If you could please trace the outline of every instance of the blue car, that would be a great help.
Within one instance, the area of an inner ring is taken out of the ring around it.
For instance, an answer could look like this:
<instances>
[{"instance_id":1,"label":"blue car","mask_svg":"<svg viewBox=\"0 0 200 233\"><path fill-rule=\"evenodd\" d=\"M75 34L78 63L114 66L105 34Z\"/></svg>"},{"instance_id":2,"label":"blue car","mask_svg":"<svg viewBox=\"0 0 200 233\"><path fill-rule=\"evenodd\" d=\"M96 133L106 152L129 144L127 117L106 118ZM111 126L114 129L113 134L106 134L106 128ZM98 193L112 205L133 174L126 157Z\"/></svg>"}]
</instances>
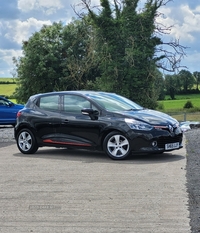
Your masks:
<instances>
[{"instance_id":1,"label":"blue car","mask_svg":"<svg viewBox=\"0 0 200 233\"><path fill-rule=\"evenodd\" d=\"M13 127L16 123L17 112L24 107L24 105L18 104L16 104L1 96L0 97L0 125L13 125Z\"/></svg>"}]
</instances>

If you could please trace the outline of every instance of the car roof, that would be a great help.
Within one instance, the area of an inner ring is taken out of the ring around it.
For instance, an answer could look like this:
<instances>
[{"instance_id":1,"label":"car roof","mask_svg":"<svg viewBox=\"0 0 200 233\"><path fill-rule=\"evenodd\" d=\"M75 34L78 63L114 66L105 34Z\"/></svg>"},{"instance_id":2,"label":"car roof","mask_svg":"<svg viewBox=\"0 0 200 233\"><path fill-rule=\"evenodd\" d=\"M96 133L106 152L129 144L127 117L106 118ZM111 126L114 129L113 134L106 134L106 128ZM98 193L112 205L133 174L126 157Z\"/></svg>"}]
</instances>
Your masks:
<instances>
[{"instance_id":1,"label":"car roof","mask_svg":"<svg viewBox=\"0 0 200 233\"><path fill-rule=\"evenodd\" d=\"M4 100L9 101L8 99L3 96L0 96L0 98Z\"/></svg>"},{"instance_id":2,"label":"car roof","mask_svg":"<svg viewBox=\"0 0 200 233\"><path fill-rule=\"evenodd\" d=\"M35 95L39 95L50 94L57 93L61 94L64 93L62 94L69 93L84 93L82 94L91 93L112 93L110 92L99 91L87 90L71 90L69 91L58 91L48 92L35 94Z\"/></svg>"},{"instance_id":3,"label":"car roof","mask_svg":"<svg viewBox=\"0 0 200 233\"><path fill-rule=\"evenodd\" d=\"M57 94L79 94L83 95L94 94L103 94L114 95L117 93L106 92L100 91L84 90L73 90L69 91L56 91L52 92L40 93L30 96L31 100L33 97L34 99L40 96L46 95Z\"/></svg>"}]
</instances>

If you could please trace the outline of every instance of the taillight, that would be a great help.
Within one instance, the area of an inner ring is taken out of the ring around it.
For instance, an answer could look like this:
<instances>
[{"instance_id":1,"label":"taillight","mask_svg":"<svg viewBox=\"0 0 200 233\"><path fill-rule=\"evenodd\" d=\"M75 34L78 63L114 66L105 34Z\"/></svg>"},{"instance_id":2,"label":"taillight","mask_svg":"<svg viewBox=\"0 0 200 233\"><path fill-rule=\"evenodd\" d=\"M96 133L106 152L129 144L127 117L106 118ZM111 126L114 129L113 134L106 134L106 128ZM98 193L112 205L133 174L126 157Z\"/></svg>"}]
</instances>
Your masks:
<instances>
[{"instance_id":1,"label":"taillight","mask_svg":"<svg viewBox=\"0 0 200 233\"><path fill-rule=\"evenodd\" d=\"M17 118L21 116L22 113L19 111L18 110L17 117Z\"/></svg>"}]
</instances>

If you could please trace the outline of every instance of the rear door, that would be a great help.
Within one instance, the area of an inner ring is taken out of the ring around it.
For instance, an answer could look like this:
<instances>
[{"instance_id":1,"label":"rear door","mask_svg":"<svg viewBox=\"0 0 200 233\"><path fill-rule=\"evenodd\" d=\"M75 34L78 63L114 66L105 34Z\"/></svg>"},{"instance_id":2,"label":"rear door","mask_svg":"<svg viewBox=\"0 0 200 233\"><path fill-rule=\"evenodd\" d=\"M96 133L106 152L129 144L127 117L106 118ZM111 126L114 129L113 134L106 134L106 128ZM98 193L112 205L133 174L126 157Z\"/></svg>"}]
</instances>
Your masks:
<instances>
[{"instance_id":1,"label":"rear door","mask_svg":"<svg viewBox=\"0 0 200 233\"><path fill-rule=\"evenodd\" d=\"M37 101L36 105L36 109L34 109L34 114L31 114L30 118L33 118L29 120L34 126L40 139L42 139L42 141L47 143L52 142L53 138L57 137L55 136L58 127L60 127L60 95L58 94L51 94L49 95L45 95L40 97Z\"/></svg>"}]
</instances>

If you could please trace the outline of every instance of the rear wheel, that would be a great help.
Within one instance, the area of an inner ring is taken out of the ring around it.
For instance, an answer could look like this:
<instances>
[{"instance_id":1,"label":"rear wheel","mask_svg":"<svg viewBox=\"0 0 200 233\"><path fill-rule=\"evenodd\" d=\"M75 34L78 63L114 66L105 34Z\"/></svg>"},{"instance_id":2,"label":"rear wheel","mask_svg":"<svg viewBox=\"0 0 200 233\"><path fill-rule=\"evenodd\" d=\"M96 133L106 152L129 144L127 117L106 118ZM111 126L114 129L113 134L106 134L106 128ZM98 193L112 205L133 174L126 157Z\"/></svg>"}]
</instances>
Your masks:
<instances>
[{"instance_id":1,"label":"rear wheel","mask_svg":"<svg viewBox=\"0 0 200 233\"><path fill-rule=\"evenodd\" d=\"M128 139L121 133L116 131L112 131L114 132L109 133L104 140L103 144L103 148L107 155L111 158L117 160L123 159L127 158L130 154L130 143Z\"/></svg>"},{"instance_id":2,"label":"rear wheel","mask_svg":"<svg viewBox=\"0 0 200 233\"><path fill-rule=\"evenodd\" d=\"M16 142L17 140L17 145L20 151L25 154L31 154L35 153L38 149L38 147L35 137L32 132L28 129L22 129L17 135Z\"/></svg>"}]
</instances>

